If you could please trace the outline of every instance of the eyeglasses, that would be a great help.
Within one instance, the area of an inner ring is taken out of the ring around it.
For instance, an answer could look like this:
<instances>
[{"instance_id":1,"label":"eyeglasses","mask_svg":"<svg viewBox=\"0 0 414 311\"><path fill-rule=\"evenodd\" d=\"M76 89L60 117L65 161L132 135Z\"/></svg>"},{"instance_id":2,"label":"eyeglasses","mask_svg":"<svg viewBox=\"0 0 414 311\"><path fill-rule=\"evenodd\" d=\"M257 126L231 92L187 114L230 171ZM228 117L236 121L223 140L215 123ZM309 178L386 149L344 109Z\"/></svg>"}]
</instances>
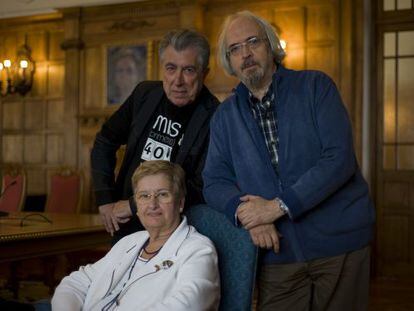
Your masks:
<instances>
[{"instance_id":1,"label":"eyeglasses","mask_svg":"<svg viewBox=\"0 0 414 311\"><path fill-rule=\"evenodd\" d=\"M173 194L170 191L166 190L161 190L161 191L154 193L142 192L138 192L136 195L137 203L140 204L147 204L151 202L153 198L159 202L157 203L167 204L172 203L174 198Z\"/></svg>"},{"instance_id":2,"label":"eyeglasses","mask_svg":"<svg viewBox=\"0 0 414 311\"><path fill-rule=\"evenodd\" d=\"M228 48L227 55L228 56L237 56L241 55L244 46L245 46L252 50L257 49L261 44L263 42L267 40L267 38L252 37L241 43L237 43L232 45Z\"/></svg>"}]
</instances>

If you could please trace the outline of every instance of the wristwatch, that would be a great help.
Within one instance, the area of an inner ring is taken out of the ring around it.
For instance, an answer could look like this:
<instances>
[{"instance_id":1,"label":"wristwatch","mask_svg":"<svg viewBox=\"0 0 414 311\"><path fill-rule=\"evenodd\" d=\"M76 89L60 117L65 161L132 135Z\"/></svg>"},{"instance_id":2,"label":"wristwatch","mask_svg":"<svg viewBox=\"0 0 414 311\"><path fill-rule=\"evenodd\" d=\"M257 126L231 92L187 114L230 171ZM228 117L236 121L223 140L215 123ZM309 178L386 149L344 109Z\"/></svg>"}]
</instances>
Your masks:
<instances>
[{"instance_id":1,"label":"wristwatch","mask_svg":"<svg viewBox=\"0 0 414 311\"><path fill-rule=\"evenodd\" d=\"M289 214L289 209L286 205L281 199L277 198L275 198L276 202L280 203L279 204L280 209L282 210L284 214Z\"/></svg>"}]
</instances>

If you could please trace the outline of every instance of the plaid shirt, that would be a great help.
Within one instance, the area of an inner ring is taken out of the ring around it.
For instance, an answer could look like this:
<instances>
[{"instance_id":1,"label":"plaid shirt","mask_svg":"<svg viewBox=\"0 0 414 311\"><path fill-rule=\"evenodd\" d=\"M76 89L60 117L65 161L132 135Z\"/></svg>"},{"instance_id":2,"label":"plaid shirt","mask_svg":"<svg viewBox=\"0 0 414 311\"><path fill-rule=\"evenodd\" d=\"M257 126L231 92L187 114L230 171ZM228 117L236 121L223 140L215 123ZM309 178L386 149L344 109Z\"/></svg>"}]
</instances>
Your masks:
<instances>
[{"instance_id":1,"label":"plaid shirt","mask_svg":"<svg viewBox=\"0 0 414 311\"><path fill-rule=\"evenodd\" d=\"M256 121L261 131L264 136L268 151L271 157L271 161L274 168L277 173L278 169L278 141L279 143L277 124L277 118L274 112L274 107L276 103L274 93L272 92L273 88L271 84L266 94L262 100L257 99L250 91L249 94L249 102L251 110Z\"/></svg>"}]
</instances>

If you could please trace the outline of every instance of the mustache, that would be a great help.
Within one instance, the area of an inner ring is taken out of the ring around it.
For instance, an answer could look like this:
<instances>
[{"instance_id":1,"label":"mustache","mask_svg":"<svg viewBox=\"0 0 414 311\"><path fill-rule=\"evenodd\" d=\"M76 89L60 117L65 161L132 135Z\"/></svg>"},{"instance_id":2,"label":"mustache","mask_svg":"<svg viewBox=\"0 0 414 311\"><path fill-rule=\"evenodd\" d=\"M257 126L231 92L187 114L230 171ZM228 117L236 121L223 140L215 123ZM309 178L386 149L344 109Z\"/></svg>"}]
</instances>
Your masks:
<instances>
[{"instance_id":1,"label":"mustache","mask_svg":"<svg viewBox=\"0 0 414 311\"><path fill-rule=\"evenodd\" d=\"M252 59L246 59L241 66L242 71L243 70L253 65L257 65L259 64Z\"/></svg>"}]
</instances>

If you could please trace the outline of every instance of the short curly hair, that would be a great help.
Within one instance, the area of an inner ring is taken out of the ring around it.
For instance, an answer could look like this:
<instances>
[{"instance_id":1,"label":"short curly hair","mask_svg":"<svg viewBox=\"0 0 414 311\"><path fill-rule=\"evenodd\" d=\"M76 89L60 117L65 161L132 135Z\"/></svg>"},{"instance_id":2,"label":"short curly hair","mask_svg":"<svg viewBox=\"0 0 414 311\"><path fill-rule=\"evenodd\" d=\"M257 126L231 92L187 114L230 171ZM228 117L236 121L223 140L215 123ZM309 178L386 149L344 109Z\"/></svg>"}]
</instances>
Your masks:
<instances>
[{"instance_id":1,"label":"short curly hair","mask_svg":"<svg viewBox=\"0 0 414 311\"><path fill-rule=\"evenodd\" d=\"M137 186L139 181L143 178L147 176L155 175L160 174L164 174L169 180L172 187L172 190L176 198L180 199L186 197L186 190L185 173L181 166L177 164L168 161L160 160L154 161L146 161L140 164L140 165L135 171L132 177L132 186L134 193L137 191Z\"/></svg>"},{"instance_id":2,"label":"short curly hair","mask_svg":"<svg viewBox=\"0 0 414 311\"><path fill-rule=\"evenodd\" d=\"M175 50L179 52L184 50L188 48L193 48L197 49L198 53L197 61L199 65L203 71L207 70L209 64L210 50L210 46L208 41L205 36L198 32L193 30L187 29L181 29L177 30L173 30L167 33L160 42L159 47L159 56L161 60L165 51L168 46L172 46Z\"/></svg>"}]
</instances>

